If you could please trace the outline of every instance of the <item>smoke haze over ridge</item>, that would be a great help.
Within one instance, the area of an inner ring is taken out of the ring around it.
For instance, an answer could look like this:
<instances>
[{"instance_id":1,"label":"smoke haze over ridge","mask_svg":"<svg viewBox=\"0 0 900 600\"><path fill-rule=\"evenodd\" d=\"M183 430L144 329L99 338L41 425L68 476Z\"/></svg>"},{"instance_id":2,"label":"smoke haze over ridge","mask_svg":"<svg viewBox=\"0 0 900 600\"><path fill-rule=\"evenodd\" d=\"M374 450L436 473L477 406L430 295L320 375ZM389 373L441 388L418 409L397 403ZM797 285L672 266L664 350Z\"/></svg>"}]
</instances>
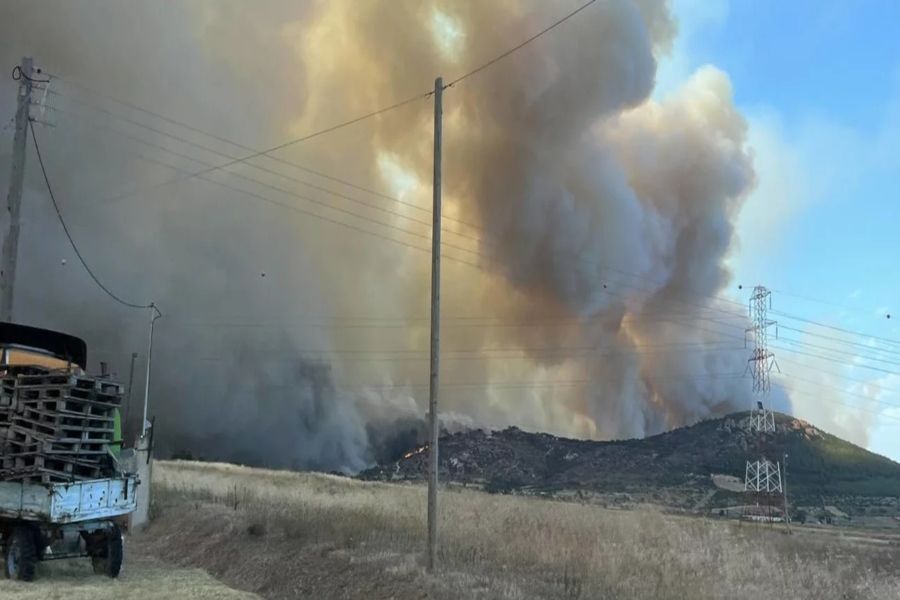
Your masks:
<instances>
[{"instance_id":1,"label":"smoke haze over ridge","mask_svg":"<svg viewBox=\"0 0 900 600\"><path fill-rule=\"evenodd\" d=\"M514 426L597 439L643 435L751 406L740 309L716 299L730 280L724 260L736 247L734 222L755 180L744 120L733 104L728 75L705 66L668 98L651 100L658 58L670 47L677 28L663 1L613 0L597 3L519 52L444 92L444 154L445 242L441 401L447 426ZM137 145L104 129L104 125L219 165L228 159L93 112L89 105L104 107L236 157L249 152L160 122L57 83L45 117L57 125L38 132L62 209L86 255L106 282L130 301L156 301L167 315L158 325L151 395L163 447L232 460L288 467L356 470L368 464L398 434L414 432L426 406L432 103L423 100L282 151L279 156L379 191L402 202L379 197L262 158L248 162L288 175L291 180L242 164L227 171L265 182L266 186L219 171L209 177L230 187L199 180L149 188L178 174L158 162L195 172L204 165ZM11 1L0 8L3 60L11 67L26 53L47 70L254 148L266 148L430 89L436 74L449 79L501 53L581 3L497 2L204 2L156 4L94 0L58 2ZM124 379L131 351L144 352L147 315L111 304L79 268L55 220L39 174L28 164L16 312L24 322L70 331L87 339L92 360L107 360ZM0 116L14 112L14 83L0 84ZM0 185L7 180L11 133L0 139ZM339 192L340 198L298 183L297 178ZM110 201L103 200L136 188L146 191Z\"/></svg>"}]
</instances>

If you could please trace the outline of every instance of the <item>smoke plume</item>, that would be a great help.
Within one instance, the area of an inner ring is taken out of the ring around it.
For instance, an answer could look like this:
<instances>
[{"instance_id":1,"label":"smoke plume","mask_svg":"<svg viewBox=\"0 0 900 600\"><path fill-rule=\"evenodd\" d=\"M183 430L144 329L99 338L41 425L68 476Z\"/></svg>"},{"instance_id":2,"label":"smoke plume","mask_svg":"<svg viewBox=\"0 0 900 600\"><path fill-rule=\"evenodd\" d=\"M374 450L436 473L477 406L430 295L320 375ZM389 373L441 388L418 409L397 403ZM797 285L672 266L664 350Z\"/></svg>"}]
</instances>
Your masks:
<instances>
[{"instance_id":1,"label":"smoke plume","mask_svg":"<svg viewBox=\"0 0 900 600\"><path fill-rule=\"evenodd\" d=\"M229 3L208 1L158 4L104 0L31 2L12 0L0 7L0 55L10 68L25 54L46 70L244 145L242 149L101 99L65 82L54 83L39 135L63 211L84 254L109 285L134 302L156 301L167 315L157 323L150 397L165 450L281 467L355 470L417 437L427 401L432 103L426 99L285 149L276 156L355 184L355 188L262 157L189 181L158 185L180 173L204 168L184 155L219 165L251 148L265 148L429 90L438 74L447 81L496 56L575 7L575 2L330 1ZM755 177L743 119L734 106L728 76L712 67L702 68L667 98L652 97L657 61L670 47L677 29L663 1L610 0L597 3L526 47L445 91L442 412L446 426L517 426L596 439L640 436L750 406L740 308L717 299L730 281L725 259L736 247L734 223ZM148 315L112 304L81 271L48 204L42 180L29 162L16 315L23 321L85 336L91 353L126 377L132 352L140 353L129 422L139 418ZM97 111L98 106L214 149L211 153ZM14 83L0 85L0 117L14 112ZM177 150L182 157L139 146L110 128ZM0 144L0 178L8 176L11 136L6 129Z\"/></svg>"}]
</instances>

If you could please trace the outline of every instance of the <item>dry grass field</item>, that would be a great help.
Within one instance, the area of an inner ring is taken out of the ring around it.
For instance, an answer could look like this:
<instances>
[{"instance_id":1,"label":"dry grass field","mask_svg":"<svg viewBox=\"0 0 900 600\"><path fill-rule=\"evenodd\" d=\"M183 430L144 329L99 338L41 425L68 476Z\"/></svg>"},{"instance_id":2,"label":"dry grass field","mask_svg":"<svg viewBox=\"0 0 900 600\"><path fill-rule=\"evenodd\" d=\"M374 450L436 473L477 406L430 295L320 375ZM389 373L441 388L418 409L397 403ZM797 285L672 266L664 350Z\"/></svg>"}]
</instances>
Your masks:
<instances>
[{"instance_id":1,"label":"dry grass field","mask_svg":"<svg viewBox=\"0 0 900 600\"><path fill-rule=\"evenodd\" d=\"M589 505L451 489L442 494L440 573L428 575L420 564L424 537L425 490L421 486L372 483L319 474L268 471L221 464L164 461L154 466L154 523L136 541L145 552L185 566L202 567L230 585L270 598L454 598L727 599L754 598L871 600L900 598L900 548L896 540L824 534L803 530L788 537L780 528L664 515L654 511L612 511Z\"/></svg>"},{"instance_id":2,"label":"dry grass field","mask_svg":"<svg viewBox=\"0 0 900 600\"><path fill-rule=\"evenodd\" d=\"M199 568L173 568L162 560L144 557L139 543L135 548L129 547L124 569L120 577L115 580L93 574L88 560L74 560L43 563L39 567L36 581L28 583L0 579L0 597L4 600L119 600L137 598L144 600L259 600L259 595L237 591L221 583Z\"/></svg>"}]
</instances>

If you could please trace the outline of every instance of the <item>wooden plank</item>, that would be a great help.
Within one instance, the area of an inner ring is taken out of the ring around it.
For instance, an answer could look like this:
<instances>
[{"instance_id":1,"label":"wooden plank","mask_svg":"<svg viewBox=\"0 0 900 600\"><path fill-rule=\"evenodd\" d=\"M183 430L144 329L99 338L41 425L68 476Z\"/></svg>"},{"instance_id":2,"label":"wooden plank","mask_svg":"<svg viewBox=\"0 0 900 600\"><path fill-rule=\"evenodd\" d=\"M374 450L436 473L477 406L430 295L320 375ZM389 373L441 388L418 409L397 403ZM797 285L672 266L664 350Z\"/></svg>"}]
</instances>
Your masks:
<instances>
[{"instance_id":1,"label":"wooden plank","mask_svg":"<svg viewBox=\"0 0 900 600\"><path fill-rule=\"evenodd\" d=\"M50 372L45 374L27 374L18 375L16 384L17 388L65 387L107 395L122 395L124 391L124 386L116 382L71 374Z\"/></svg>"},{"instance_id":2,"label":"wooden plank","mask_svg":"<svg viewBox=\"0 0 900 600\"><path fill-rule=\"evenodd\" d=\"M13 425L17 425L22 427L40 431L44 431L53 430L50 435L58 437L72 437L65 435L68 432L79 432L78 439L112 439L113 429L112 424L102 427L92 427L69 422L64 423L57 417L55 421L48 420L52 416L44 415L41 417L45 420L37 420L28 415L36 414L33 412L27 412L22 415L17 415L14 419ZM81 421L92 421L89 419L81 419ZM90 434L86 436L80 434Z\"/></svg>"},{"instance_id":3,"label":"wooden plank","mask_svg":"<svg viewBox=\"0 0 900 600\"><path fill-rule=\"evenodd\" d=\"M16 390L16 396L19 401L42 400L48 400L65 398L110 405L112 407L117 407L121 404L122 394L108 394L93 390L82 389L70 386L19 386Z\"/></svg>"},{"instance_id":4,"label":"wooden plank","mask_svg":"<svg viewBox=\"0 0 900 600\"><path fill-rule=\"evenodd\" d=\"M106 440L88 439L80 437L68 437L64 438L53 436L42 435L38 432L24 428L16 424L9 428L7 442L13 445L26 446L35 444L39 445L38 451L48 453L80 453L91 454L106 453L106 447L112 440Z\"/></svg>"},{"instance_id":5,"label":"wooden plank","mask_svg":"<svg viewBox=\"0 0 900 600\"><path fill-rule=\"evenodd\" d=\"M65 411L72 413L87 414L104 417L111 418L118 405L92 400L88 400L69 397L53 398L41 398L25 399L21 397L17 399L17 409L21 410L26 407L34 408L50 412Z\"/></svg>"},{"instance_id":6,"label":"wooden plank","mask_svg":"<svg viewBox=\"0 0 900 600\"><path fill-rule=\"evenodd\" d=\"M106 417L97 417L75 413L47 411L40 410L32 408L25 408L17 418L31 421L35 421L64 428L79 428L84 430L110 432L114 430L114 419Z\"/></svg>"}]
</instances>

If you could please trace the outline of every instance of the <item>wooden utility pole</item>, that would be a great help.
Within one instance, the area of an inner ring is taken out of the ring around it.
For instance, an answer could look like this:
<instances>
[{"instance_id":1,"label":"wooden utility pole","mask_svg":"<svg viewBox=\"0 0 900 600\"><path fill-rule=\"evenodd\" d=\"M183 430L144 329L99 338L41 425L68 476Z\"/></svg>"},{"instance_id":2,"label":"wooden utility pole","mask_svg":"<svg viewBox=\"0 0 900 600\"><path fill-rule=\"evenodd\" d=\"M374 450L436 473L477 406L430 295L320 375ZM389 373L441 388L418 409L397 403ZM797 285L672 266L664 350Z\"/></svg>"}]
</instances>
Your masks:
<instances>
[{"instance_id":1,"label":"wooden utility pole","mask_svg":"<svg viewBox=\"0 0 900 600\"><path fill-rule=\"evenodd\" d=\"M438 77L435 81L434 96L433 212L431 298L430 365L429 421L430 432L428 482L428 512L427 517L428 535L427 564L428 570L432 571L436 568L437 548L437 495L439 460L438 440L439 436L438 401L439 377L440 291L441 239L441 155L442 133L442 97L443 85L442 78Z\"/></svg>"},{"instance_id":2,"label":"wooden utility pole","mask_svg":"<svg viewBox=\"0 0 900 600\"><path fill-rule=\"evenodd\" d=\"M9 213L9 228L2 247L2 260L0 260L0 321L11 322L12 318L15 279L17 262L21 207L25 162L27 131L29 124L32 89L33 61L31 57L24 57L18 69L19 81L11 171L7 201Z\"/></svg>"}]
</instances>

